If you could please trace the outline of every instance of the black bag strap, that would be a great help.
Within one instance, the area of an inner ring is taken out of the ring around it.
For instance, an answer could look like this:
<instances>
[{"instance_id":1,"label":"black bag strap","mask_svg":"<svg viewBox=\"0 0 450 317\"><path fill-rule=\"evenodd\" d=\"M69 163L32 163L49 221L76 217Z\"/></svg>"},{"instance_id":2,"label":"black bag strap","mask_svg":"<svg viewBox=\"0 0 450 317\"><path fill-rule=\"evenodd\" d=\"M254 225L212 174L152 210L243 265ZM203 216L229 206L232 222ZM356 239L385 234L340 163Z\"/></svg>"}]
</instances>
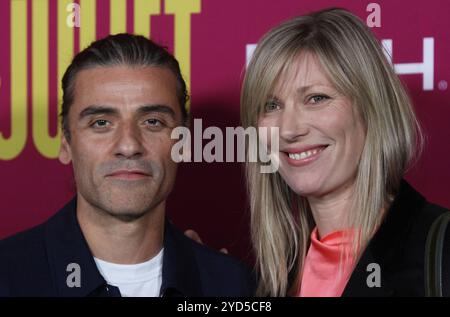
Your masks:
<instances>
[{"instance_id":1,"label":"black bag strap","mask_svg":"<svg viewBox=\"0 0 450 317\"><path fill-rule=\"evenodd\" d=\"M425 296L430 297L442 297L443 293L442 292L442 266L444 242L446 229L450 220L450 211L442 214L437 218L435 220L431 226L428 233L425 250Z\"/></svg>"}]
</instances>

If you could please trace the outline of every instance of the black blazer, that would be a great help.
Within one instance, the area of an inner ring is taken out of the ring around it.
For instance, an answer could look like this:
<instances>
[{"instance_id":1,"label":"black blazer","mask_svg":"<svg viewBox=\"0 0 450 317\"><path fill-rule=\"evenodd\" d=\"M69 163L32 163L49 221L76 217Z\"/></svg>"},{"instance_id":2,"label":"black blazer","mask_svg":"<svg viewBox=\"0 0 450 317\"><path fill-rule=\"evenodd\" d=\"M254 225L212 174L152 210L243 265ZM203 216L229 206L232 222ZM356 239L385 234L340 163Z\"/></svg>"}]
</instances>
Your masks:
<instances>
[{"instance_id":1,"label":"black blazer","mask_svg":"<svg viewBox=\"0 0 450 317\"><path fill-rule=\"evenodd\" d=\"M344 291L343 296L425 296L424 266L425 252L425 245L428 231L433 221L440 215L447 210L439 206L427 202L424 197L403 180L398 193L377 233L373 237L355 268ZM444 285L443 296L450 296L450 227L446 232L444 255L443 275ZM374 269L367 270L370 263L378 263L381 273L381 287L368 287L367 279Z\"/></svg>"},{"instance_id":2,"label":"black blazer","mask_svg":"<svg viewBox=\"0 0 450 317\"><path fill-rule=\"evenodd\" d=\"M0 242L0 296L120 296L120 292L117 287L108 285L98 270L90 250L80 228L76 218L76 200L74 199L45 223L34 228L16 235ZM161 296L253 296L255 287L253 276L246 266L226 255L203 246L186 237L166 220L164 239L164 248L162 277ZM67 270L70 263L77 263L80 267L81 287L69 287L67 280L73 269Z\"/></svg>"}]
</instances>

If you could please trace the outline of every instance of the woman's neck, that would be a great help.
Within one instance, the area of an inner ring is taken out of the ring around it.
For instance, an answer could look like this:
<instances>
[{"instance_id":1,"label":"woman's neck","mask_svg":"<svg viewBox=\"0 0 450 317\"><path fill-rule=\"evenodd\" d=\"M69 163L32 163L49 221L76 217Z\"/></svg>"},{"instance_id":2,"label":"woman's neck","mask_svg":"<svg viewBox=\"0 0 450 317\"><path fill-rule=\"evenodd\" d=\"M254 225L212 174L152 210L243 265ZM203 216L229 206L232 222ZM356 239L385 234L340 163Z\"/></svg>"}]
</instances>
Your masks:
<instances>
[{"instance_id":1,"label":"woman's neck","mask_svg":"<svg viewBox=\"0 0 450 317\"><path fill-rule=\"evenodd\" d=\"M318 232L319 239L333 232L349 228L348 218L349 212L352 208L354 193L354 188L355 182L353 182L339 187L339 188L319 197L307 197Z\"/></svg>"}]
</instances>

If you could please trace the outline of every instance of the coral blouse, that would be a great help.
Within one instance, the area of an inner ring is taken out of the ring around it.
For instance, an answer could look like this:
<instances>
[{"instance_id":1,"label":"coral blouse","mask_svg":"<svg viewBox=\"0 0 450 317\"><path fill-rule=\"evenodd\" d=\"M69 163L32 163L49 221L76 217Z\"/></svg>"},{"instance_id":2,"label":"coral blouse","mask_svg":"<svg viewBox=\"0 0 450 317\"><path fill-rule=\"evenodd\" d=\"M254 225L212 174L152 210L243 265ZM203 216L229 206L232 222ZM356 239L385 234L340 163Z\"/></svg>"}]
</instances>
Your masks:
<instances>
[{"instance_id":1,"label":"coral blouse","mask_svg":"<svg viewBox=\"0 0 450 317\"><path fill-rule=\"evenodd\" d=\"M305 260L302 277L297 296L306 297L340 297L342 294L354 268L354 257L352 252L352 243L354 236L354 231L351 229L333 232L319 240L317 227L311 232L311 244Z\"/></svg>"}]
</instances>

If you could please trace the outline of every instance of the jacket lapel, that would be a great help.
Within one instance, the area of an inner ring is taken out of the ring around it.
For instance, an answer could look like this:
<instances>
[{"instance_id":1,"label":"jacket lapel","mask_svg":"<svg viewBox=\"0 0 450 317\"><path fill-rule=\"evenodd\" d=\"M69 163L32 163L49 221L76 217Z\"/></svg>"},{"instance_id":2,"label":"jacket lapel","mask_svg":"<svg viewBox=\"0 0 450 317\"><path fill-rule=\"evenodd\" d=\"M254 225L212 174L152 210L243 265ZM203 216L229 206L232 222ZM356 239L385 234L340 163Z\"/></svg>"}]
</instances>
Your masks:
<instances>
[{"instance_id":1,"label":"jacket lapel","mask_svg":"<svg viewBox=\"0 0 450 317\"><path fill-rule=\"evenodd\" d=\"M79 226L76 216L76 197L47 222L45 235L47 251L50 269L53 274L54 285L58 296L69 297L83 297L94 293L98 293L99 289L107 286L106 282L98 270L90 250ZM68 281L71 273L75 272L75 270L79 270L80 285L71 285Z\"/></svg>"},{"instance_id":2,"label":"jacket lapel","mask_svg":"<svg viewBox=\"0 0 450 317\"><path fill-rule=\"evenodd\" d=\"M404 259L405 245L408 240L408 235L414 223L414 215L417 214L426 202L424 198L409 185L406 181L402 180L399 191L389 209L380 227L367 246L354 270L344 291L343 296L382 296L386 297L395 295L396 286L390 277L399 275L401 271L407 271L405 266ZM380 287L370 287L367 281L372 272L369 266L373 263L379 266L381 283Z\"/></svg>"}]
</instances>

